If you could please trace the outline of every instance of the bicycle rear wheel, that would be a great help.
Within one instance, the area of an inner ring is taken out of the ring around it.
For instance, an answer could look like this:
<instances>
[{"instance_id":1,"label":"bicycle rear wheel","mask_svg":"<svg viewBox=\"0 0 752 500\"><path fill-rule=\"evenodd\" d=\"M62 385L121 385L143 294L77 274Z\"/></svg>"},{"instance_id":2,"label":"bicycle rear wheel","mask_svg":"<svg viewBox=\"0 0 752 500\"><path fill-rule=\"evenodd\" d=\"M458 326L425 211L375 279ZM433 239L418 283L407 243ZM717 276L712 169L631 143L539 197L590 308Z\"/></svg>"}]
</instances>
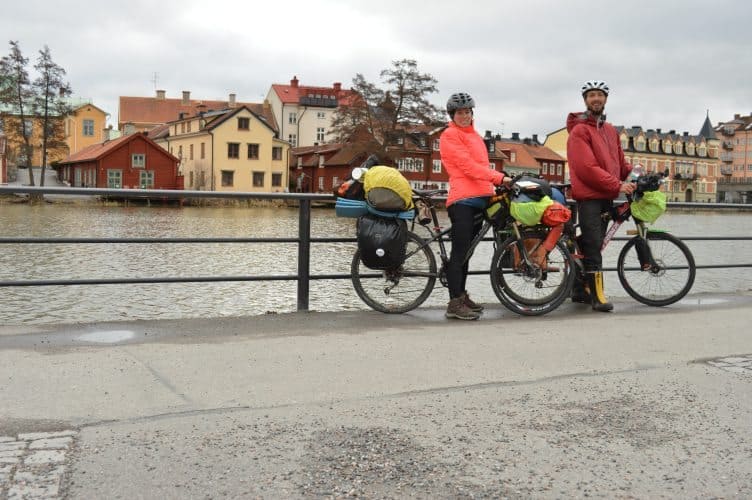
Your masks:
<instances>
[{"instance_id":1,"label":"bicycle rear wheel","mask_svg":"<svg viewBox=\"0 0 752 500\"><path fill-rule=\"evenodd\" d=\"M688 293L694 282L696 271L694 258L686 245L676 237L668 233L658 232L647 232L647 238L650 250L656 266L650 269L643 270L637 250L638 237L633 238L626 243L622 249L618 258L617 265L618 277L625 291L636 300L644 304L652 306L664 306L672 304L678 301Z\"/></svg>"},{"instance_id":2,"label":"bicycle rear wheel","mask_svg":"<svg viewBox=\"0 0 752 500\"><path fill-rule=\"evenodd\" d=\"M534 316L546 314L557 308L569 295L574 279L574 261L570 253L560 240L547 256L544 263L526 264L520 253L517 237L512 236L500 245L494 254L491 265L491 284L494 292L503 305L513 312L521 315ZM535 253L541 246L546 236L544 232L529 232L521 234L522 246L530 261Z\"/></svg>"},{"instance_id":3,"label":"bicycle rear wheel","mask_svg":"<svg viewBox=\"0 0 752 500\"><path fill-rule=\"evenodd\" d=\"M360 250L356 251L351 264L351 277L354 288L361 300L374 310L386 313L403 313L419 307L430 295L435 285L437 274L436 260L430 245L417 235L408 231L406 259L398 269L378 271L367 268L360 259Z\"/></svg>"}]
</instances>

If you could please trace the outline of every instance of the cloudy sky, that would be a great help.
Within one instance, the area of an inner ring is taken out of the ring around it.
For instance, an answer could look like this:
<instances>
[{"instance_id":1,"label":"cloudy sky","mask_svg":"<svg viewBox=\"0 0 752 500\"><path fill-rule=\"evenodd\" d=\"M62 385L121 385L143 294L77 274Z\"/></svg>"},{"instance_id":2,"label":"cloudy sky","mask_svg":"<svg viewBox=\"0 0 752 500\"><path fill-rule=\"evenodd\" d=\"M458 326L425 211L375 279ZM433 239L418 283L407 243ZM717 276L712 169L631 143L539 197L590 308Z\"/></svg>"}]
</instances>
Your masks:
<instances>
[{"instance_id":1,"label":"cloudy sky","mask_svg":"<svg viewBox=\"0 0 752 500\"><path fill-rule=\"evenodd\" d=\"M434 0L428 3L386 0L319 0L274 2L214 0L130 0L126 2L24 0L3 2L0 26L6 45L0 47L0 55L9 54L8 40L18 40L32 66L44 44L50 47L54 60L65 68L76 96L88 98L111 115L110 121L116 125L118 96L153 96L155 89L166 89L168 97L178 97L187 89L195 99L223 99L235 92L239 101L261 102L273 83L287 83L295 74L302 84L328 86L338 81L348 88L357 72L378 84L380 71L400 59L416 59L420 70L437 78L439 91L430 100L441 106L453 91L469 92L477 101L476 128L504 134L545 135L563 126L566 114L583 108L579 90L584 80L603 79L612 89L606 112L613 124L698 133L708 109L713 124L733 118L733 113L752 114L752 2L748 0L636 0L626 1L536 0Z\"/></svg>"}]
</instances>

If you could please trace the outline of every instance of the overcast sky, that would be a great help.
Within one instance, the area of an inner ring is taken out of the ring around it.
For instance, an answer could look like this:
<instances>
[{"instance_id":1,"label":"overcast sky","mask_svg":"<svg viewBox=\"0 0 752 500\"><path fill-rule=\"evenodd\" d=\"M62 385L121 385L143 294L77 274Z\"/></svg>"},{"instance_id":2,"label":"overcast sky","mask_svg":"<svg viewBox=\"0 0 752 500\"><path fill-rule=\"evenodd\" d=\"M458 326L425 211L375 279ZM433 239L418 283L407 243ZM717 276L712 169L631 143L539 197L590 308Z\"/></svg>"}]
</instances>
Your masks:
<instances>
[{"instance_id":1,"label":"overcast sky","mask_svg":"<svg viewBox=\"0 0 752 500\"><path fill-rule=\"evenodd\" d=\"M42 46L49 46L54 60L64 68L76 96L88 98L111 115L110 121L116 125L118 96L153 96L155 89L165 89L168 97L180 97L183 90L189 90L193 99L227 99L228 93L236 93L238 101L261 102L273 83L287 83L295 74L303 85L327 86L339 81L348 89L356 72L379 84L379 73L397 59L415 59L420 70L437 78L439 91L430 100L442 107L452 92L469 92L476 100L476 128L509 136L513 132L542 137L563 126L567 112L583 109L579 90L585 79L604 79L612 89L606 112L612 124L698 133L708 109L713 125L752 111L752 0L660 1L478 0L417 2L385 0L288 0L283 2L170 0L89 1L3 0L0 30L5 39L0 54L9 54L8 40L19 40L24 55L34 63Z\"/></svg>"}]
</instances>

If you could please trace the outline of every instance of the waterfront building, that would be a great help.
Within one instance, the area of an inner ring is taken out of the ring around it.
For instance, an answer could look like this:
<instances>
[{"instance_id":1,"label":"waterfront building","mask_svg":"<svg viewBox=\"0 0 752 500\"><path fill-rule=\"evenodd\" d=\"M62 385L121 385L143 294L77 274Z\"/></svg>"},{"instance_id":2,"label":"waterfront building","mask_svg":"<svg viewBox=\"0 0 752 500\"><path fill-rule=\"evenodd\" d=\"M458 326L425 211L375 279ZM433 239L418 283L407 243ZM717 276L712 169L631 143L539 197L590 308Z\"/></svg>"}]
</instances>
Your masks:
<instances>
[{"instance_id":1,"label":"waterfront building","mask_svg":"<svg viewBox=\"0 0 752 500\"><path fill-rule=\"evenodd\" d=\"M269 104L276 122L279 126L279 137L289 142L292 147L300 147L320 145L331 141L329 135L334 114L339 106L350 102L356 95L353 91L342 88L341 82L336 82L330 87L302 85L295 75L288 84L272 84L265 99Z\"/></svg>"},{"instance_id":2,"label":"waterfront building","mask_svg":"<svg viewBox=\"0 0 752 500\"><path fill-rule=\"evenodd\" d=\"M110 114L91 103L87 102L73 106L72 110L64 119L64 131L65 139L68 149L68 155L74 154L92 145L103 142L110 139L106 125L107 118Z\"/></svg>"},{"instance_id":3,"label":"waterfront building","mask_svg":"<svg viewBox=\"0 0 752 500\"><path fill-rule=\"evenodd\" d=\"M735 113L733 120L719 123L714 130L721 138L721 145L722 151L720 157L722 164L721 169L722 177L719 181L719 195L720 201L731 202L740 202L747 203L752 202L752 113L748 116L743 116Z\"/></svg>"},{"instance_id":4,"label":"waterfront building","mask_svg":"<svg viewBox=\"0 0 752 500\"><path fill-rule=\"evenodd\" d=\"M169 153L143 133L137 133L89 146L58 163L58 178L70 186L121 189L182 189L183 179L178 174L178 158Z\"/></svg>"},{"instance_id":5,"label":"waterfront building","mask_svg":"<svg viewBox=\"0 0 752 500\"><path fill-rule=\"evenodd\" d=\"M673 130L664 133L661 129L645 129L639 125L628 127L616 126L627 163L641 164L649 171L668 171L669 175L664 188L669 201L681 201L716 202L718 197L718 180L722 176L719 155L720 142L707 116L698 134L693 135L686 131L680 134ZM545 142L554 148L566 150L568 135L566 128L561 128L549 134Z\"/></svg>"},{"instance_id":6,"label":"waterfront building","mask_svg":"<svg viewBox=\"0 0 752 500\"><path fill-rule=\"evenodd\" d=\"M565 178L565 158L559 155L555 151L539 142L537 134L533 134L531 138L521 138L518 132L513 132L511 138L503 138L499 136L495 136L496 147L505 153L510 158L505 164L505 171L511 175L515 175L525 172L535 173L552 182L563 182Z\"/></svg>"},{"instance_id":7,"label":"waterfront building","mask_svg":"<svg viewBox=\"0 0 752 500\"><path fill-rule=\"evenodd\" d=\"M225 109L205 112L201 106L196 114L181 114L177 119L152 129L149 135L158 144L179 159L179 173L184 181L184 189L238 192L283 192L289 187L288 167L289 143L279 139L267 104L248 104Z\"/></svg>"}]
</instances>

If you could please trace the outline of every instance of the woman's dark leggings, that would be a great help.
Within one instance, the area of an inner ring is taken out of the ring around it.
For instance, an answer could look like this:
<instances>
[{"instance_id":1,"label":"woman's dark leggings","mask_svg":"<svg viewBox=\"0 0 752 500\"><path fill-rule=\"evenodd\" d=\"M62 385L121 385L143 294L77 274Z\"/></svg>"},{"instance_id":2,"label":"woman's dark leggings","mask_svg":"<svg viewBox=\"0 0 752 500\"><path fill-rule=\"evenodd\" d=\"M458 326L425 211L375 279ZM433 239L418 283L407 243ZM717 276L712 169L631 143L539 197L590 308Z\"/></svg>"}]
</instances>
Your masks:
<instances>
[{"instance_id":1,"label":"woman's dark leggings","mask_svg":"<svg viewBox=\"0 0 752 500\"><path fill-rule=\"evenodd\" d=\"M475 220L475 216L481 210L467 205L451 204L447 210L451 223L451 251L447 273L448 286L450 299L456 298L462 295L466 288L466 283L469 266L469 257L465 259L471 243L482 227L482 219Z\"/></svg>"},{"instance_id":2,"label":"woman's dark leggings","mask_svg":"<svg viewBox=\"0 0 752 500\"><path fill-rule=\"evenodd\" d=\"M598 271L602 270L602 261L601 248L608 225L608 221L603 220L600 213L607 212L612 206L612 200L586 200L584 201L577 201L578 219L581 231L580 248L583 253L583 263L586 272Z\"/></svg>"}]
</instances>

